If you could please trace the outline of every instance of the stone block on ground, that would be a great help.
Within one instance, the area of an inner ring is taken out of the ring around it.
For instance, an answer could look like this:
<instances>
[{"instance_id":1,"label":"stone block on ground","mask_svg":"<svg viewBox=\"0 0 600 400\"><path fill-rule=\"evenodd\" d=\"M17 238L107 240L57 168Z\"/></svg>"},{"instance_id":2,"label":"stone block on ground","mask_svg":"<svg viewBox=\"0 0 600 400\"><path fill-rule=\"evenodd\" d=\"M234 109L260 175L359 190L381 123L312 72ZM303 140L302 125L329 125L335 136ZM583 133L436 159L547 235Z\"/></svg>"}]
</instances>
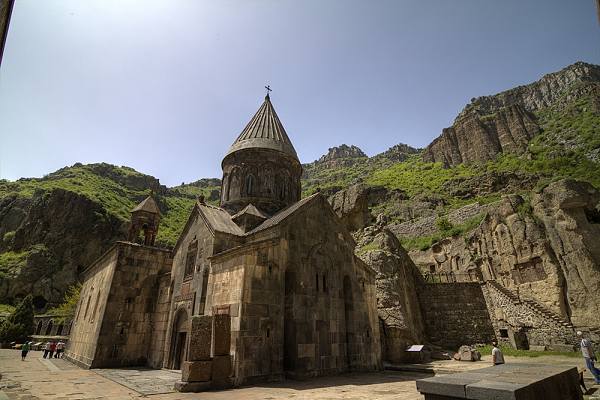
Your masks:
<instances>
[{"instance_id":1,"label":"stone block on ground","mask_svg":"<svg viewBox=\"0 0 600 400\"><path fill-rule=\"evenodd\" d=\"M217 356L213 357L212 364L212 377L213 381L218 381L230 377L232 368L231 357L229 354L224 356Z\"/></svg>"},{"instance_id":2,"label":"stone block on ground","mask_svg":"<svg viewBox=\"0 0 600 400\"><path fill-rule=\"evenodd\" d=\"M486 400L490 399L503 400L532 400L536 399L553 400L561 400L565 399L582 400L582 395L579 389L577 368L571 367L537 364L522 364L505 364L472 371L417 380L417 388L426 399L438 399L463 398L475 400Z\"/></svg>"},{"instance_id":3,"label":"stone block on ground","mask_svg":"<svg viewBox=\"0 0 600 400\"><path fill-rule=\"evenodd\" d=\"M572 352L574 351L574 347L573 345L563 344L552 344L548 346L549 350L564 352Z\"/></svg>"},{"instance_id":4,"label":"stone block on ground","mask_svg":"<svg viewBox=\"0 0 600 400\"><path fill-rule=\"evenodd\" d=\"M184 361L182 367L182 381L187 382L205 382L210 381L211 377L212 369L212 361Z\"/></svg>"},{"instance_id":5,"label":"stone block on ground","mask_svg":"<svg viewBox=\"0 0 600 400\"><path fill-rule=\"evenodd\" d=\"M534 351L546 351L546 346L544 345L530 345L529 348L529 350Z\"/></svg>"},{"instance_id":6,"label":"stone block on ground","mask_svg":"<svg viewBox=\"0 0 600 400\"><path fill-rule=\"evenodd\" d=\"M187 382L179 381L174 383L174 390L181 392L200 392L208 390L212 387L210 382Z\"/></svg>"},{"instance_id":7,"label":"stone block on ground","mask_svg":"<svg viewBox=\"0 0 600 400\"><path fill-rule=\"evenodd\" d=\"M210 360L211 356L212 326L212 316L194 316L191 320L191 324L190 341L188 353L188 359L191 361L197 361Z\"/></svg>"},{"instance_id":8,"label":"stone block on ground","mask_svg":"<svg viewBox=\"0 0 600 400\"><path fill-rule=\"evenodd\" d=\"M222 356L230 354L231 337L231 317L226 314L218 314L213 316L213 335L214 339L213 356Z\"/></svg>"}]
</instances>

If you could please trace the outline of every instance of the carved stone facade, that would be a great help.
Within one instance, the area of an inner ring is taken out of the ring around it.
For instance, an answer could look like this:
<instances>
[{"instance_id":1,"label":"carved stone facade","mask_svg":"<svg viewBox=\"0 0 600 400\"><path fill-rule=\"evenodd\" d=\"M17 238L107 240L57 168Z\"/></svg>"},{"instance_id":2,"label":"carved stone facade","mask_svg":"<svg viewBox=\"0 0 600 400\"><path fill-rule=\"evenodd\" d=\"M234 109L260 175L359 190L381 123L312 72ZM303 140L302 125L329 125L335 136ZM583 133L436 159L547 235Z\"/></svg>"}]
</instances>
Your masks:
<instances>
[{"instance_id":1,"label":"carved stone facade","mask_svg":"<svg viewBox=\"0 0 600 400\"><path fill-rule=\"evenodd\" d=\"M497 336L516 345L522 346L526 343L548 347L573 346L575 329L587 332L594 341L600 338L600 323L597 312L599 304L596 294L600 288L598 273L600 262L597 239L600 235L600 214L597 209L600 193L589 184L570 180L561 180L550 185L540 192L531 194L529 202L519 195L506 196L500 201L489 205L485 217L479 226L465 237L445 238L425 251L412 251L410 254L422 273L442 281L485 282L484 291Z\"/></svg>"}]
</instances>

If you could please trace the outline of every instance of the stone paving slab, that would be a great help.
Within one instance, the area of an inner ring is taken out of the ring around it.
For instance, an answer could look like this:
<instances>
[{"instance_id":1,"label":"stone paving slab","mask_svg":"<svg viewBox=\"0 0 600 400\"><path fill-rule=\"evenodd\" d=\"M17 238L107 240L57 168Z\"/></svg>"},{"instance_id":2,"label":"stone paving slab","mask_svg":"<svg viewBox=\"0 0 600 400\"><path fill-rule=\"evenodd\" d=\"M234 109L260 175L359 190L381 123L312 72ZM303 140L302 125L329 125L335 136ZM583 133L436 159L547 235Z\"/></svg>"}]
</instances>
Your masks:
<instances>
[{"instance_id":1,"label":"stone paving slab","mask_svg":"<svg viewBox=\"0 0 600 400\"><path fill-rule=\"evenodd\" d=\"M386 371L381 373L359 374L350 374L312 379L307 381L288 381L216 392L192 393L158 393L169 383L165 382L175 373L164 370L125 369L113 370L84 370L62 359L42 360L41 352L31 351L25 362L20 362L20 351L10 350L0 350L0 372L4 377L0 381L0 400L129 400L136 399L165 400L273 400L281 399L292 400L335 400L339 399L362 400L423 400L416 388L415 380L434 375L430 373ZM436 361L435 365L437 370L472 371L489 366L487 362L468 363L448 361ZM543 362L561 365L580 365L580 359L542 357L538 359L519 359L531 363ZM509 364L520 361L506 357ZM596 391L591 398L600 398ZM597 389L593 384L588 384L588 388ZM132 377L132 382L123 383Z\"/></svg>"},{"instance_id":2,"label":"stone paving slab","mask_svg":"<svg viewBox=\"0 0 600 400\"><path fill-rule=\"evenodd\" d=\"M0 382L0 400L131 400L135 399L168 400L272 400L280 399L299 400L335 400L339 399L362 400L422 400L422 396L416 391L415 380L430 375L389 371L380 373L352 374L312 379L307 381L288 381L227 390L198 393L184 393L172 392L171 381L175 375L179 379L179 374L169 370L121 369L88 370L78 368L67 361L58 359L47 360L41 359L41 352L31 351L25 362L21 362L19 350L0 350L0 372L4 376ZM161 393L168 389L170 393Z\"/></svg>"},{"instance_id":3,"label":"stone paving slab","mask_svg":"<svg viewBox=\"0 0 600 400\"><path fill-rule=\"evenodd\" d=\"M139 393L145 395L165 394L174 392L174 386L175 382L181 380L181 373L178 371L160 370L133 368L125 368L123 369L97 369L92 371L100 375Z\"/></svg>"}]
</instances>

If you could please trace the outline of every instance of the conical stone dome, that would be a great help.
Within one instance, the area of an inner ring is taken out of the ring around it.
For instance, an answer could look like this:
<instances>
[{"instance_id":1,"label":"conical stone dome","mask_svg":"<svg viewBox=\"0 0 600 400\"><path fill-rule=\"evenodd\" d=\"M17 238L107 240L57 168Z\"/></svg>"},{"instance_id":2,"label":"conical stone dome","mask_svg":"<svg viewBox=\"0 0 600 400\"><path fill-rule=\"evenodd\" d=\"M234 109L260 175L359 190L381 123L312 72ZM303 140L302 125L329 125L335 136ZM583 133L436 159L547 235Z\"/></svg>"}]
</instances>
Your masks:
<instances>
[{"instance_id":1,"label":"conical stone dome","mask_svg":"<svg viewBox=\"0 0 600 400\"><path fill-rule=\"evenodd\" d=\"M268 94L261 106L229 149L227 155L239 150L255 148L262 148L275 150L286 154L293 158L298 159L296 152L270 100L270 96Z\"/></svg>"},{"instance_id":2,"label":"conical stone dome","mask_svg":"<svg viewBox=\"0 0 600 400\"><path fill-rule=\"evenodd\" d=\"M271 215L283 208L299 200L301 191L300 180L302 168L294 148L272 104L268 94L263 103L229 149L222 162L223 175L221 191L221 206L234 215L251 203L264 213Z\"/></svg>"}]
</instances>

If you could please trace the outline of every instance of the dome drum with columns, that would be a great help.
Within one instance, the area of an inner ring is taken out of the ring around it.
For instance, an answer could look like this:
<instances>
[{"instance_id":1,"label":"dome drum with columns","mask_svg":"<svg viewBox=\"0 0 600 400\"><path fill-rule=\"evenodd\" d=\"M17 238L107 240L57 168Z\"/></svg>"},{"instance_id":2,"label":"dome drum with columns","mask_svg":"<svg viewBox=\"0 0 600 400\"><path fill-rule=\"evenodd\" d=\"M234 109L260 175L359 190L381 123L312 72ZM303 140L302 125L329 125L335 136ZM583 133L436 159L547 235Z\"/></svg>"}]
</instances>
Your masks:
<instances>
[{"instance_id":1,"label":"dome drum with columns","mask_svg":"<svg viewBox=\"0 0 600 400\"><path fill-rule=\"evenodd\" d=\"M233 214L238 212L251 203L262 211L270 215L300 200L301 190L300 180L302 172L302 168L294 148L281 123L267 95L263 104L230 148L222 163L223 175L221 191L221 207Z\"/></svg>"}]
</instances>

